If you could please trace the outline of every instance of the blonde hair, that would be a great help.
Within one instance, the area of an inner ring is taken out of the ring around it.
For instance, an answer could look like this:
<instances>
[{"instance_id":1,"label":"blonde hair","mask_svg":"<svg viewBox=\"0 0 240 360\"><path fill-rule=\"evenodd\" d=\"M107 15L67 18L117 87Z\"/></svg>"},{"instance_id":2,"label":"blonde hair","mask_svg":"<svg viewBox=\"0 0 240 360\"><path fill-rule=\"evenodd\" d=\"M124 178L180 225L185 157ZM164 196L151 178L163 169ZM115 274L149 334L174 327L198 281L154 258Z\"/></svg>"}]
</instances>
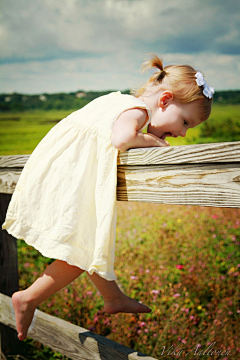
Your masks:
<instances>
[{"instance_id":1,"label":"blonde hair","mask_svg":"<svg viewBox=\"0 0 240 360\"><path fill-rule=\"evenodd\" d=\"M197 71L192 67L188 65L170 65L163 67L163 63L161 59L155 54L150 54L150 58L142 64L142 70L144 71L148 69L156 68L158 69L141 88L131 91L132 95L138 97L144 94L145 92L154 88L156 92L160 90L170 90L173 92L175 100L181 103L189 103L196 100L199 100L200 117L202 121L206 120L209 116L211 111L212 99L209 99L203 95L203 90L202 86L198 86L195 75Z\"/></svg>"}]
</instances>

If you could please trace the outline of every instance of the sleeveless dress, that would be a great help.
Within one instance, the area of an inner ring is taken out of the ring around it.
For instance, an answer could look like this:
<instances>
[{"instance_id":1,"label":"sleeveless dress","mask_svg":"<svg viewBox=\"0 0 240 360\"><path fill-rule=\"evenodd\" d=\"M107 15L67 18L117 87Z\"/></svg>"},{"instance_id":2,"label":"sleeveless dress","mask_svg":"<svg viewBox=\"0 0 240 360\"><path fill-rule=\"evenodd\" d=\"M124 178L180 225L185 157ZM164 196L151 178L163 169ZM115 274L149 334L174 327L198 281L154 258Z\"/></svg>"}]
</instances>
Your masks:
<instances>
[{"instance_id":1,"label":"sleeveless dress","mask_svg":"<svg viewBox=\"0 0 240 360\"><path fill-rule=\"evenodd\" d=\"M116 276L114 272L115 234L117 212L116 207L117 159L118 151L111 143L112 129L113 124L120 114L129 109L136 108L146 109L149 117L141 130L148 125L151 119L151 113L144 102L130 95L121 94L121 92L114 92L94 100L81 109L72 113L52 128L35 149L29 158L22 172L9 205L3 228L16 238L23 239L46 257L63 260L72 265L77 266L91 274L96 273L107 280L115 280Z\"/></svg>"}]
</instances>

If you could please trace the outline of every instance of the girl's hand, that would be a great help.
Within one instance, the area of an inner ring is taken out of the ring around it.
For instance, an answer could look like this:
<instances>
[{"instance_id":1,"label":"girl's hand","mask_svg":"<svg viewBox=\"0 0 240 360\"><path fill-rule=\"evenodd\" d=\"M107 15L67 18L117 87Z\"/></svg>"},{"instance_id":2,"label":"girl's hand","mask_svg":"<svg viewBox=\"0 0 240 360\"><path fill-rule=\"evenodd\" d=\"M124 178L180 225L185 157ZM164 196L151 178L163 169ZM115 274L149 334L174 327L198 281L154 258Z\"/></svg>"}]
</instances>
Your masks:
<instances>
[{"instance_id":1,"label":"girl's hand","mask_svg":"<svg viewBox=\"0 0 240 360\"><path fill-rule=\"evenodd\" d=\"M144 133L138 132L146 122L148 117L146 110L137 108L135 109L131 109L123 112L115 122L113 126L112 135L112 143L118 150L125 151L130 148L151 147L156 147L169 146L169 143L167 141L163 140L152 134L148 133Z\"/></svg>"},{"instance_id":2,"label":"girl's hand","mask_svg":"<svg viewBox=\"0 0 240 360\"><path fill-rule=\"evenodd\" d=\"M149 133L144 133L140 134L142 135L146 138L143 140L151 142L156 142L156 145L148 145L150 146L154 146L161 147L170 146L169 142L165 140L163 140L153 134Z\"/></svg>"}]
</instances>

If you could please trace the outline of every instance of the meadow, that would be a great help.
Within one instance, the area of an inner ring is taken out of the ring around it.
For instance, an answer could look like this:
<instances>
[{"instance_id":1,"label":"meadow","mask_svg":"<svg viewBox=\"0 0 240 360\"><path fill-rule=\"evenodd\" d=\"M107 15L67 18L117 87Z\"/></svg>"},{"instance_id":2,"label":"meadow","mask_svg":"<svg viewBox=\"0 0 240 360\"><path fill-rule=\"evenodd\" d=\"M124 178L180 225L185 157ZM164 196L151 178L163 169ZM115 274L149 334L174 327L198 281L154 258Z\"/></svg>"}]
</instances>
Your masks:
<instances>
[{"instance_id":1,"label":"meadow","mask_svg":"<svg viewBox=\"0 0 240 360\"><path fill-rule=\"evenodd\" d=\"M122 202L118 202L118 217L116 233L116 249L115 270L119 285L125 293L148 305L153 311L149 314L123 314L109 315L103 312L103 302L101 296L85 274L39 306L40 310L59 317L158 359L194 359L200 358L211 359L236 360L240 358L240 344L239 339L240 325L240 209L232 209ZM36 145L52 126L72 111L52 111L46 112L5 113L0 114L0 155L21 154L30 154ZM240 105L216 105L209 120L198 128L190 130L186 138L169 139L171 145L180 145L194 143L229 141L240 140L238 133L240 126ZM32 283L52 260L41 256L36 250L19 240L18 245L20 289L24 289ZM26 339L18 356L19 359L67 359L37 342ZM13 351L7 358L17 358Z\"/></svg>"},{"instance_id":2,"label":"meadow","mask_svg":"<svg viewBox=\"0 0 240 360\"><path fill-rule=\"evenodd\" d=\"M22 112L0 112L0 155L26 154L30 154L40 141L54 125L74 110L51 110L47 111L39 110L33 110ZM240 140L240 105L223 105L217 104L213 106L212 113L208 121L193 129L189 129L186 138L167 138L171 146L198 143L220 142Z\"/></svg>"}]
</instances>

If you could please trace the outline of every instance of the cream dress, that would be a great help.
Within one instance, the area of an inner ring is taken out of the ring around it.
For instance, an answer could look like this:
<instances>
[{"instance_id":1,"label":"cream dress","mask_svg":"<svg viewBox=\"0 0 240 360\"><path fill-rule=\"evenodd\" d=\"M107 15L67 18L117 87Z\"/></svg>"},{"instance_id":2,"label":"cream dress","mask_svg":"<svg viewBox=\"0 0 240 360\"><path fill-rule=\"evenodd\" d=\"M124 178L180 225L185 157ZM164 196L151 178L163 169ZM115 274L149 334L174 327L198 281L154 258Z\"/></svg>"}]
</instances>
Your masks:
<instances>
[{"instance_id":1,"label":"cream dress","mask_svg":"<svg viewBox=\"0 0 240 360\"><path fill-rule=\"evenodd\" d=\"M111 144L112 127L114 122L120 114L129 109L136 108L146 109L148 113L148 119L144 127L150 122L151 114L145 103L130 95L114 92L94 100L81 109L74 112L54 126L38 145L31 155L22 172L11 200L3 227L16 238L23 239L47 257L63 260L72 265L77 266L91 274L95 272L107 280L115 280L114 265L116 217L116 200L117 160L118 150Z\"/></svg>"}]
</instances>

